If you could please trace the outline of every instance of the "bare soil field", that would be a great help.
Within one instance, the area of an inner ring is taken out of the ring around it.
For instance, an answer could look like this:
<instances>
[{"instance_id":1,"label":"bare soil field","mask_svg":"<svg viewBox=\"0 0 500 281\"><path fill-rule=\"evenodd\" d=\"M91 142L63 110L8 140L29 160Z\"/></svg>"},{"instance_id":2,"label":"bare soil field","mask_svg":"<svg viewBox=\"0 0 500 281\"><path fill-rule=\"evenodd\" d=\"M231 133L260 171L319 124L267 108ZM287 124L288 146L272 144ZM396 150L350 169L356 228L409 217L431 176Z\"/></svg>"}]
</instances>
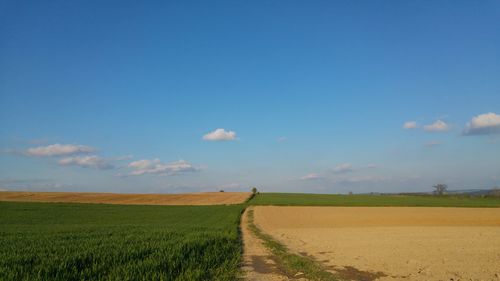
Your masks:
<instances>
[{"instance_id":1,"label":"bare soil field","mask_svg":"<svg viewBox=\"0 0 500 281\"><path fill-rule=\"evenodd\" d=\"M311 257L325 265L328 270L347 280L500 280L500 208L447 208L425 207L289 207L263 206L254 208L255 223L261 229L289 247L291 251Z\"/></svg>"},{"instance_id":2,"label":"bare soil field","mask_svg":"<svg viewBox=\"0 0 500 281\"><path fill-rule=\"evenodd\" d=\"M120 204L143 205L214 205L237 204L243 203L250 197L251 193L241 192L215 192L197 193L175 194L125 194L103 193L49 192L0 192L0 201L37 202L84 203Z\"/></svg>"}]
</instances>

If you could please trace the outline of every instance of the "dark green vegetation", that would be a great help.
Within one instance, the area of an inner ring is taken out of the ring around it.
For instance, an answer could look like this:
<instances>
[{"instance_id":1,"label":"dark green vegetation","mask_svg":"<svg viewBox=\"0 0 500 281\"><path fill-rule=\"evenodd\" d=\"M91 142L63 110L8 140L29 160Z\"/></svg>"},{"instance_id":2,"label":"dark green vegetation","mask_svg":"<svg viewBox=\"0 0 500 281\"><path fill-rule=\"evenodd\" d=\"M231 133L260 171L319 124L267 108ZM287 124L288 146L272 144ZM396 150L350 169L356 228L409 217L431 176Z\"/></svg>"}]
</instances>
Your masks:
<instances>
[{"instance_id":1,"label":"dark green vegetation","mask_svg":"<svg viewBox=\"0 0 500 281\"><path fill-rule=\"evenodd\" d=\"M258 193L250 202L251 205L269 205L326 206L415 206L438 207L500 207L500 198L488 197L449 196L413 195L344 195L322 194L277 193Z\"/></svg>"},{"instance_id":2,"label":"dark green vegetation","mask_svg":"<svg viewBox=\"0 0 500 281\"><path fill-rule=\"evenodd\" d=\"M241 253L241 244L238 230L239 220L243 207L238 205L228 206L139 206L80 204L34 203L14 203L0 202L0 280L235 280L238 273Z\"/></svg>"},{"instance_id":3,"label":"dark green vegetation","mask_svg":"<svg viewBox=\"0 0 500 281\"><path fill-rule=\"evenodd\" d=\"M274 256L279 268L286 275L292 277L304 277L309 280L319 280L332 281L337 280L335 275L327 271L317 262L308 257L298 255L289 252L287 248L282 244L269 235L263 232L254 224L253 217L253 210L248 210L247 213L249 221L249 228L257 237L263 241L264 246L270 250Z\"/></svg>"}]
</instances>

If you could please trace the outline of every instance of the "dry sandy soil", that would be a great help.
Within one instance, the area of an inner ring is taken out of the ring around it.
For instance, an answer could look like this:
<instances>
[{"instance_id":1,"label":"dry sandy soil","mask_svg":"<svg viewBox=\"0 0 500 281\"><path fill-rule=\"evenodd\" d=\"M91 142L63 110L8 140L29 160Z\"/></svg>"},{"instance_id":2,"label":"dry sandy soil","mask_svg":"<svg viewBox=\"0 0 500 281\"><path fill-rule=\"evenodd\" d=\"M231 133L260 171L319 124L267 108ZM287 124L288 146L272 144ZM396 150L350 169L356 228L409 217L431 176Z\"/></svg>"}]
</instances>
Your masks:
<instances>
[{"instance_id":1,"label":"dry sandy soil","mask_svg":"<svg viewBox=\"0 0 500 281\"><path fill-rule=\"evenodd\" d=\"M476 208L374 207L284 207L264 206L254 208L255 222L261 229L287 245L294 252L312 257L323 264L331 271L348 280L492 280L500 280L500 208Z\"/></svg>"},{"instance_id":2,"label":"dry sandy soil","mask_svg":"<svg viewBox=\"0 0 500 281\"><path fill-rule=\"evenodd\" d=\"M245 202L252 193L238 192L227 192L172 194L124 194L102 193L84 193L62 192L0 192L0 201L40 202L56 202L79 203L94 203L117 204L150 205L212 205L237 204Z\"/></svg>"},{"instance_id":3,"label":"dry sandy soil","mask_svg":"<svg viewBox=\"0 0 500 281\"><path fill-rule=\"evenodd\" d=\"M278 266L272 253L263 245L261 240L252 233L248 226L249 221L248 218L248 210L253 207L249 207L242 216L241 223L241 229L243 241L243 264L242 268L244 280L249 281L286 281L290 280L299 281L306 279L287 276Z\"/></svg>"}]
</instances>

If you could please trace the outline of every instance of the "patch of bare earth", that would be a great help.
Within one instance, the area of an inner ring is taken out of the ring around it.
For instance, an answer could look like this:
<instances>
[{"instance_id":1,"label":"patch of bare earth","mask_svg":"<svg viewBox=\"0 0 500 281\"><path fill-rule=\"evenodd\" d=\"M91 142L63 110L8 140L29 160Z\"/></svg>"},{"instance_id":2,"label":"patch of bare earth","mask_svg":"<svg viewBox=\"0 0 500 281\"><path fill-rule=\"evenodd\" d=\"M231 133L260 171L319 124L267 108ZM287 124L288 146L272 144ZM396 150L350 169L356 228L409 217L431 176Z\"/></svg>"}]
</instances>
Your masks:
<instances>
[{"instance_id":1,"label":"patch of bare earth","mask_svg":"<svg viewBox=\"0 0 500 281\"><path fill-rule=\"evenodd\" d=\"M258 227L286 245L291 251L312 257L326 266L330 271L347 280L455 280L500 280L500 208L447 208L407 207L285 207L263 206L254 208L255 223Z\"/></svg>"},{"instance_id":2,"label":"patch of bare earth","mask_svg":"<svg viewBox=\"0 0 500 281\"><path fill-rule=\"evenodd\" d=\"M272 254L262 243L249 228L248 208L242 216L241 223L241 228L243 244L243 263L242 270L244 275L242 279L249 281L275 281L298 280L304 280L306 279L295 278L287 276L279 267L274 256Z\"/></svg>"},{"instance_id":3,"label":"patch of bare earth","mask_svg":"<svg viewBox=\"0 0 500 281\"><path fill-rule=\"evenodd\" d=\"M126 194L104 193L88 193L66 192L0 192L0 201L37 202L84 203L120 204L143 205L214 205L237 204L244 203L250 197L251 193L241 192L215 192L197 193L175 194Z\"/></svg>"}]
</instances>

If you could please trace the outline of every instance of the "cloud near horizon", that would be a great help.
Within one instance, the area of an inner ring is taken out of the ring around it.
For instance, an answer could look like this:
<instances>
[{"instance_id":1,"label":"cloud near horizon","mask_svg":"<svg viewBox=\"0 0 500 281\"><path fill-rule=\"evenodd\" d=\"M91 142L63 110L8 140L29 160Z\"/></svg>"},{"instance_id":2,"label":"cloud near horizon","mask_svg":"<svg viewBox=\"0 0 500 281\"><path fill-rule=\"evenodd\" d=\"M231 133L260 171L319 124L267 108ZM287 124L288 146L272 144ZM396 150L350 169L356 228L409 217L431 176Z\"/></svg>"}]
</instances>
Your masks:
<instances>
[{"instance_id":1,"label":"cloud near horizon","mask_svg":"<svg viewBox=\"0 0 500 281\"><path fill-rule=\"evenodd\" d=\"M57 143L52 145L35 147L27 149L24 153L24 155L32 157L44 157L63 156L72 155L82 153L88 153L96 151L94 148L88 146L72 144L61 144Z\"/></svg>"},{"instance_id":2,"label":"cloud near horizon","mask_svg":"<svg viewBox=\"0 0 500 281\"><path fill-rule=\"evenodd\" d=\"M227 131L223 128L219 128L215 130L206 134L202 137L203 140L208 141L231 141L236 140L236 133L233 131Z\"/></svg>"},{"instance_id":3,"label":"cloud near horizon","mask_svg":"<svg viewBox=\"0 0 500 281\"><path fill-rule=\"evenodd\" d=\"M344 178L336 180L336 183L345 184L368 183L375 183L382 182L390 180L390 178L381 176L372 176L368 175L370 176L359 176Z\"/></svg>"},{"instance_id":4,"label":"cloud near horizon","mask_svg":"<svg viewBox=\"0 0 500 281\"><path fill-rule=\"evenodd\" d=\"M105 159L101 157L94 155L90 155L92 156L82 156L70 157L64 158L58 161L58 164L62 166L78 166L86 168L91 168L104 170L107 169L112 169L115 167L111 164Z\"/></svg>"},{"instance_id":5,"label":"cloud near horizon","mask_svg":"<svg viewBox=\"0 0 500 281\"><path fill-rule=\"evenodd\" d=\"M321 181L328 184L333 185L353 184L366 183L377 183L390 180L391 178L375 175L360 175L340 174L333 176L326 176L316 173L310 173L306 175L299 178L298 180L306 182Z\"/></svg>"},{"instance_id":6,"label":"cloud near horizon","mask_svg":"<svg viewBox=\"0 0 500 281\"><path fill-rule=\"evenodd\" d=\"M129 163L128 167L133 169L133 171L127 175L138 176L147 174L164 175L174 175L182 173L191 172L195 172L200 170L200 168L195 167L187 161L181 160L169 163L162 163L158 158L151 160L145 159L136 161Z\"/></svg>"},{"instance_id":7,"label":"cloud near horizon","mask_svg":"<svg viewBox=\"0 0 500 281\"><path fill-rule=\"evenodd\" d=\"M310 173L306 175L299 178L302 181L307 181L323 179L324 177L316 173Z\"/></svg>"},{"instance_id":8,"label":"cloud near horizon","mask_svg":"<svg viewBox=\"0 0 500 281\"><path fill-rule=\"evenodd\" d=\"M342 163L333 168L333 172L337 174L345 173L354 171L352 164L348 163Z\"/></svg>"},{"instance_id":9,"label":"cloud near horizon","mask_svg":"<svg viewBox=\"0 0 500 281\"><path fill-rule=\"evenodd\" d=\"M426 131L431 132L442 132L447 131L450 129L450 125L445 122L441 120L438 120L433 123L428 125L426 125L422 128Z\"/></svg>"},{"instance_id":10,"label":"cloud near horizon","mask_svg":"<svg viewBox=\"0 0 500 281\"><path fill-rule=\"evenodd\" d=\"M472 118L471 121L467 123L463 133L465 135L477 135L500 134L500 115L496 114L492 112L488 112L490 113L481 114Z\"/></svg>"}]
</instances>

